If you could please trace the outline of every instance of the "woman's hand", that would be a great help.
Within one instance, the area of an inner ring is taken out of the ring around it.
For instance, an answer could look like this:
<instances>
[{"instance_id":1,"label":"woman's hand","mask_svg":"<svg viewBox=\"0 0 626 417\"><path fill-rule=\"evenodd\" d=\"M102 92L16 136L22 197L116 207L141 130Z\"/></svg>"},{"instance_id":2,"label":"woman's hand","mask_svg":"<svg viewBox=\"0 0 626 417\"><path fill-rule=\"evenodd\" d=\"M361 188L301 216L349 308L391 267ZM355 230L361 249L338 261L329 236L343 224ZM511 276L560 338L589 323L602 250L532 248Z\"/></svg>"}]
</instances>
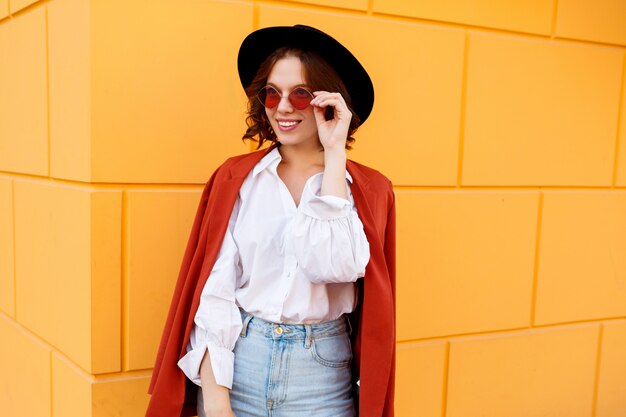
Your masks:
<instances>
[{"instance_id":1,"label":"woman's hand","mask_svg":"<svg viewBox=\"0 0 626 417\"><path fill-rule=\"evenodd\" d=\"M203 406L206 417L236 417L232 410L229 395L229 391L227 388L214 384L206 384L202 386Z\"/></svg>"},{"instance_id":2,"label":"woman's hand","mask_svg":"<svg viewBox=\"0 0 626 417\"><path fill-rule=\"evenodd\" d=\"M325 151L341 150L345 153L345 146L348 134L352 113L350 112L344 99L340 93L332 93L324 91L313 92L314 98L311 102L313 108L318 130L319 139ZM329 106L333 108L334 112L334 118L330 120L326 120L324 116L325 111Z\"/></svg>"},{"instance_id":3,"label":"woman's hand","mask_svg":"<svg viewBox=\"0 0 626 417\"><path fill-rule=\"evenodd\" d=\"M204 411L207 417L236 417L232 410L230 400L228 388L212 383L203 383L202 391Z\"/></svg>"},{"instance_id":4,"label":"woman's hand","mask_svg":"<svg viewBox=\"0 0 626 417\"><path fill-rule=\"evenodd\" d=\"M205 410L206 417L236 417L229 404L228 407L210 406L206 406L204 412Z\"/></svg>"}]
</instances>

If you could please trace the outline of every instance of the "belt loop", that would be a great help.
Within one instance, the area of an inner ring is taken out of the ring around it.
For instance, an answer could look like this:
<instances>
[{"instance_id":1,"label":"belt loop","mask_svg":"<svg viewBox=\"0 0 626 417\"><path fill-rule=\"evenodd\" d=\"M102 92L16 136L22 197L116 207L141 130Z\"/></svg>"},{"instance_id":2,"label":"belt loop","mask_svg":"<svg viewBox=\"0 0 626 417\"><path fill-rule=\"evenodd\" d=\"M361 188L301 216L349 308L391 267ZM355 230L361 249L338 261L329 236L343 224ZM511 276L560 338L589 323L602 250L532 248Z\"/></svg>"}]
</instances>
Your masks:
<instances>
[{"instance_id":1,"label":"belt loop","mask_svg":"<svg viewBox=\"0 0 626 417\"><path fill-rule=\"evenodd\" d=\"M312 334L311 327L309 324L305 324L305 343L304 347L307 349L309 349L312 343Z\"/></svg>"},{"instance_id":2,"label":"belt loop","mask_svg":"<svg viewBox=\"0 0 626 417\"><path fill-rule=\"evenodd\" d=\"M243 319L243 324L240 336L245 338L247 335L247 329L250 321L253 317L253 316L245 312L244 311L245 317L244 321Z\"/></svg>"},{"instance_id":3,"label":"belt loop","mask_svg":"<svg viewBox=\"0 0 626 417\"><path fill-rule=\"evenodd\" d=\"M353 329L350 320L349 316L346 314L344 315L345 319L346 323L347 323L348 335L352 335Z\"/></svg>"}]
</instances>

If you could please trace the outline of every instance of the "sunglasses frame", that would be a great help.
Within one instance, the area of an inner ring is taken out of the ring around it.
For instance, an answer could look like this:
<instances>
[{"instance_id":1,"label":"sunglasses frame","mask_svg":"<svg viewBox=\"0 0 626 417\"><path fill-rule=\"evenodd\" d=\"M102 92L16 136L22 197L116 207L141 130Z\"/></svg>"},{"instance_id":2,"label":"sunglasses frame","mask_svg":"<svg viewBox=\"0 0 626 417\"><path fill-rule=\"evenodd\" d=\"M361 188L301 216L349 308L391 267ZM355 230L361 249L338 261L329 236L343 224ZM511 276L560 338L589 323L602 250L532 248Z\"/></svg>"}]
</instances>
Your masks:
<instances>
[{"instance_id":1,"label":"sunglasses frame","mask_svg":"<svg viewBox=\"0 0 626 417\"><path fill-rule=\"evenodd\" d=\"M314 97L313 93L306 88L302 86L298 86L293 89L285 96L281 95L277 88L270 85L266 85L257 93L256 97L263 106L268 109L273 109L277 107L280 103L283 98L287 98L289 102L295 109L299 110L303 110L310 106L310 102ZM307 92L311 99L305 107L300 108L292 101L290 97L296 90L302 90ZM278 94L279 99L275 106L269 107L265 104L260 95L270 89L274 90Z\"/></svg>"}]
</instances>

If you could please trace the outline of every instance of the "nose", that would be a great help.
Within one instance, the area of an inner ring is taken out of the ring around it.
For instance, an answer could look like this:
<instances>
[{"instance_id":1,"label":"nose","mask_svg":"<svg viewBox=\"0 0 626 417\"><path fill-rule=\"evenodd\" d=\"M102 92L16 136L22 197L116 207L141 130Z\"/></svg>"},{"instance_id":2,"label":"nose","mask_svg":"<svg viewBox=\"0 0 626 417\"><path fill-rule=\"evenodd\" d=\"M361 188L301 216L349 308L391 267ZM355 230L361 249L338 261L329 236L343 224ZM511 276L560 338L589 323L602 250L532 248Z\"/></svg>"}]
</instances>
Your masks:
<instances>
[{"instance_id":1,"label":"nose","mask_svg":"<svg viewBox=\"0 0 626 417\"><path fill-rule=\"evenodd\" d=\"M293 112L293 107L290 101L289 100L287 95L281 97L277 107L277 111L283 113L288 113Z\"/></svg>"}]
</instances>

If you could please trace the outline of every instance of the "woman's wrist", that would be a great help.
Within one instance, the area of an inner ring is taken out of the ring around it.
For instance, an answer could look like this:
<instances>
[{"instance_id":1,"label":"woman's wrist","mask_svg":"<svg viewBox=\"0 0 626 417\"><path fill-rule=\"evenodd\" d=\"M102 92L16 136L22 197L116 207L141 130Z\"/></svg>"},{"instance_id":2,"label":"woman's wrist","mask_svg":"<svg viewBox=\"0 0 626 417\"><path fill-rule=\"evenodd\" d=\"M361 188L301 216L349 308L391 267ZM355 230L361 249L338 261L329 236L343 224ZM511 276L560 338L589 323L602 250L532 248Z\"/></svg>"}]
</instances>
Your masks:
<instances>
[{"instance_id":1,"label":"woman's wrist","mask_svg":"<svg viewBox=\"0 0 626 417\"><path fill-rule=\"evenodd\" d=\"M325 153L324 157L325 161L324 173L320 193L322 195L331 195L342 198L347 198L347 193L345 180L346 162L347 158L345 148L329 150L325 149Z\"/></svg>"},{"instance_id":2,"label":"woman's wrist","mask_svg":"<svg viewBox=\"0 0 626 417\"><path fill-rule=\"evenodd\" d=\"M331 163L331 164L335 163L344 165L347 158L347 152L346 154L345 144L341 144L333 147L324 147L324 154L325 164Z\"/></svg>"},{"instance_id":3,"label":"woman's wrist","mask_svg":"<svg viewBox=\"0 0 626 417\"><path fill-rule=\"evenodd\" d=\"M204 410L207 416L221 416L228 415L227 412L232 412L228 388L215 384L207 384L202 387L203 402L204 404Z\"/></svg>"}]
</instances>

